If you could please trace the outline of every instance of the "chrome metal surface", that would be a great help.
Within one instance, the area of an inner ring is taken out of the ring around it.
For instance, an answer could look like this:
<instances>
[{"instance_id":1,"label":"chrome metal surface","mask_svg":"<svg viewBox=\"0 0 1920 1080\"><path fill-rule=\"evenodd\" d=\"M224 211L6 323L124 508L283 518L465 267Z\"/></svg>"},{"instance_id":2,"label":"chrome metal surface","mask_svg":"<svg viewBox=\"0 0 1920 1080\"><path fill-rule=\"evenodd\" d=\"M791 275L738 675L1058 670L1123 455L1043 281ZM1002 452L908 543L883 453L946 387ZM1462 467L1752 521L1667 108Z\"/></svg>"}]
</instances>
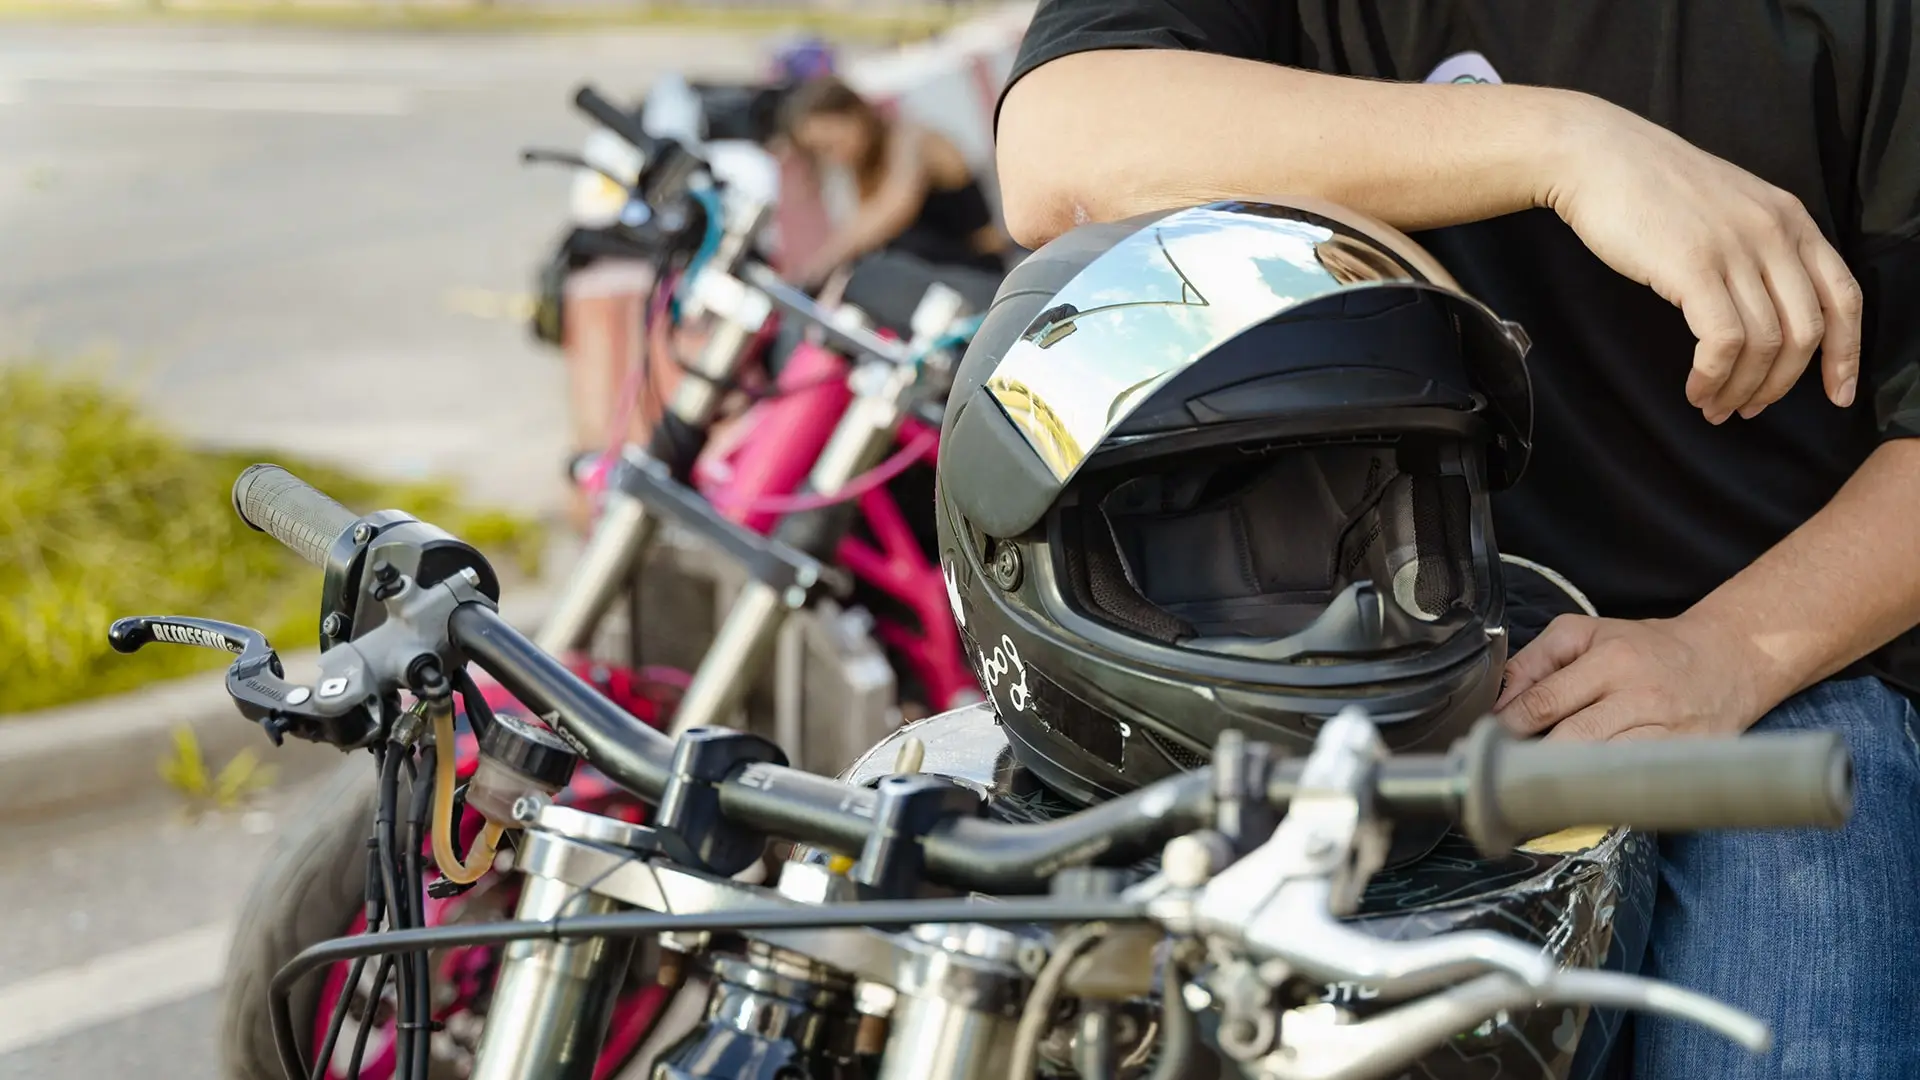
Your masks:
<instances>
[{"instance_id":1,"label":"chrome metal surface","mask_svg":"<svg viewBox=\"0 0 1920 1080\"><path fill-rule=\"evenodd\" d=\"M631 849L642 845L646 830L641 826L610 817L588 813L577 808L549 803L540 808L535 818L535 828L579 840Z\"/></svg>"},{"instance_id":2,"label":"chrome metal surface","mask_svg":"<svg viewBox=\"0 0 1920 1080\"><path fill-rule=\"evenodd\" d=\"M472 1080L591 1080L613 1007L631 953L632 939L582 939L565 941L519 941L506 945L487 1023L476 1055ZM538 921L560 915L603 914L619 909L616 900L588 893L556 879L530 874L524 877L516 917Z\"/></svg>"},{"instance_id":3,"label":"chrome metal surface","mask_svg":"<svg viewBox=\"0 0 1920 1080\"><path fill-rule=\"evenodd\" d=\"M1004 1080L1007 1075L1016 1020L1000 1015L974 1011L935 997L901 996L892 1013L890 1034L878 1073L878 1080Z\"/></svg>"},{"instance_id":4,"label":"chrome metal surface","mask_svg":"<svg viewBox=\"0 0 1920 1080\"><path fill-rule=\"evenodd\" d=\"M820 453L808 477L807 486L816 493L831 495L877 463L885 452L900 421L918 374L912 369L869 360L848 376L856 395Z\"/></svg>"},{"instance_id":5,"label":"chrome metal surface","mask_svg":"<svg viewBox=\"0 0 1920 1080\"><path fill-rule=\"evenodd\" d=\"M1004 928L975 924L936 923L917 926L910 932L915 939L941 949L981 959L1009 965L1014 964L1022 938Z\"/></svg>"},{"instance_id":6,"label":"chrome metal surface","mask_svg":"<svg viewBox=\"0 0 1920 1080\"><path fill-rule=\"evenodd\" d=\"M664 912L698 912L796 906L776 892L702 874L670 864L651 862L535 830L527 835L520 858L528 872L550 876L635 907ZM903 944L915 944L902 937L865 928L756 931L750 937L813 958L851 976L891 983Z\"/></svg>"},{"instance_id":7,"label":"chrome metal surface","mask_svg":"<svg viewBox=\"0 0 1920 1080\"><path fill-rule=\"evenodd\" d=\"M910 939L904 939L893 982L896 992L890 1036L879 1074L883 1080L967 1080L1008 1075L1012 1037L1028 983L1013 962L1022 938L1008 929L971 924L931 924L914 928Z\"/></svg>"},{"instance_id":8,"label":"chrome metal surface","mask_svg":"<svg viewBox=\"0 0 1920 1080\"><path fill-rule=\"evenodd\" d=\"M725 264L715 260L699 273L689 290L688 305L682 317L690 319L709 314L720 320L734 325L749 333L757 333L771 313L771 304L761 291L724 270Z\"/></svg>"},{"instance_id":9,"label":"chrome metal surface","mask_svg":"<svg viewBox=\"0 0 1920 1080\"><path fill-rule=\"evenodd\" d=\"M1239 203L1217 203L1171 213L1104 251L1056 294L1051 305L1005 353L985 385L1056 479L1064 484L1111 432L1171 377L1244 331L1302 305L1333 294L1375 287L1431 284L1453 289L1452 278L1418 247L1387 247L1373 235L1381 228L1331 206L1305 210ZM1464 301L1495 333L1510 336L1515 332L1482 305Z\"/></svg>"},{"instance_id":10,"label":"chrome metal surface","mask_svg":"<svg viewBox=\"0 0 1920 1080\"><path fill-rule=\"evenodd\" d=\"M974 703L905 725L871 747L839 775L843 781L866 786L892 773L903 741L918 738L924 748L920 771L953 779L989 797L1023 795L1032 790L1035 784L1014 758L1011 747L987 703Z\"/></svg>"},{"instance_id":11,"label":"chrome metal surface","mask_svg":"<svg viewBox=\"0 0 1920 1080\"><path fill-rule=\"evenodd\" d=\"M923 351L948 332L966 309L966 300L958 291L941 282L933 282L923 294L910 319L911 339L917 353Z\"/></svg>"},{"instance_id":12,"label":"chrome metal surface","mask_svg":"<svg viewBox=\"0 0 1920 1080\"><path fill-rule=\"evenodd\" d=\"M772 210L771 205L763 201L737 197L738 187L729 189L728 213L724 232L710 260L711 265L722 267L736 267L746 254L750 243L761 230Z\"/></svg>"},{"instance_id":13,"label":"chrome metal surface","mask_svg":"<svg viewBox=\"0 0 1920 1080\"><path fill-rule=\"evenodd\" d=\"M750 580L744 584L695 672L674 713L674 721L669 734L676 738L692 728L703 726L740 726L727 723L752 685L752 673L759 671L773 644L787 605L780 592L764 583Z\"/></svg>"},{"instance_id":14,"label":"chrome metal surface","mask_svg":"<svg viewBox=\"0 0 1920 1080\"><path fill-rule=\"evenodd\" d=\"M586 647L598 623L626 583L637 560L646 548L657 523L643 502L616 489L607 491L603 509L585 548L557 602L534 641L543 651L560 655Z\"/></svg>"}]
</instances>

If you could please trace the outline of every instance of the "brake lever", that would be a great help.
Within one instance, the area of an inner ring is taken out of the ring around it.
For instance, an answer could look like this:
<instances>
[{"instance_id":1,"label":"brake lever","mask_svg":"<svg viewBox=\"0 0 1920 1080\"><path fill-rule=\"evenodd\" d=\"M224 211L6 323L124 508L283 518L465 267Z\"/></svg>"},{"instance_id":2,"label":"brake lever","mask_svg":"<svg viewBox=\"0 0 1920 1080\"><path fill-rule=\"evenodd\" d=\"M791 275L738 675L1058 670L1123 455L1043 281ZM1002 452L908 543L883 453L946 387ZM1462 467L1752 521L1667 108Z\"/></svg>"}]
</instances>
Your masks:
<instances>
[{"instance_id":1,"label":"brake lever","mask_svg":"<svg viewBox=\"0 0 1920 1080\"><path fill-rule=\"evenodd\" d=\"M262 632L249 627L213 620L179 616L140 616L117 619L108 630L109 645L121 654L131 654L154 642L216 649L238 654L226 673L226 691L244 717L259 724L277 747L286 734L344 745L361 743L377 725L365 706L367 664L340 661L355 652L349 642L335 648L343 654L334 664L346 673L322 680L318 688L287 682L281 660Z\"/></svg>"}]
</instances>

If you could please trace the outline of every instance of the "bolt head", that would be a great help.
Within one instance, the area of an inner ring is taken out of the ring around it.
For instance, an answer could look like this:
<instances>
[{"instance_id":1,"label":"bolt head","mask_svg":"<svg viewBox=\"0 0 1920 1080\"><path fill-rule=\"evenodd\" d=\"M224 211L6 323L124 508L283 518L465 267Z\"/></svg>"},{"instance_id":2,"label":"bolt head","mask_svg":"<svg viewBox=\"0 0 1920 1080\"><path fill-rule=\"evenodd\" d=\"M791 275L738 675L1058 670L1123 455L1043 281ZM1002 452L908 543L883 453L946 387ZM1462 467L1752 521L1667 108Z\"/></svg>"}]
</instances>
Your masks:
<instances>
[{"instance_id":1,"label":"bolt head","mask_svg":"<svg viewBox=\"0 0 1920 1080\"><path fill-rule=\"evenodd\" d=\"M352 534L352 539L357 544L366 542L372 536L372 529L370 525L363 523L355 525Z\"/></svg>"},{"instance_id":2,"label":"bolt head","mask_svg":"<svg viewBox=\"0 0 1920 1080\"><path fill-rule=\"evenodd\" d=\"M1019 553L1014 544L1003 542L996 547L989 571L1000 589L1010 591L1018 587L1022 576L1022 566Z\"/></svg>"}]
</instances>

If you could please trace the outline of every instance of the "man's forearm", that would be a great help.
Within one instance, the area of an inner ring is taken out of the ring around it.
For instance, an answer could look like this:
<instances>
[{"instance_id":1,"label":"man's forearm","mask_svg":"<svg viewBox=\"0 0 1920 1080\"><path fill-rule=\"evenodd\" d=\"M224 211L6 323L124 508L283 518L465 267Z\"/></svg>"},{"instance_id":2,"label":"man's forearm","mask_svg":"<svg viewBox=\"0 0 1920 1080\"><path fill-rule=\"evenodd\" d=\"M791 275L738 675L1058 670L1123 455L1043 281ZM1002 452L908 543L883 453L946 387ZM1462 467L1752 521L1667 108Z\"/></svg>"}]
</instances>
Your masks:
<instances>
[{"instance_id":1,"label":"man's forearm","mask_svg":"<svg viewBox=\"0 0 1920 1080\"><path fill-rule=\"evenodd\" d=\"M1682 619L1733 639L1748 654L1760 711L1835 673L1920 622L1920 440L1902 440L1881 445L1827 506L1743 571L1693 607Z\"/></svg>"},{"instance_id":2,"label":"man's forearm","mask_svg":"<svg viewBox=\"0 0 1920 1080\"><path fill-rule=\"evenodd\" d=\"M1302 195L1330 199L1409 230L1479 220L1540 205L1550 198L1555 157L1574 144L1587 115L1610 106L1566 91L1516 86L1407 84L1338 77L1202 53L1156 50L1084 52L1047 63L1022 79L1009 91L998 126L998 165L1008 224L1016 239L1032 247L1085 220L1112 220L1141 212L1218 199Z\"/></svg>"}]
</instances>

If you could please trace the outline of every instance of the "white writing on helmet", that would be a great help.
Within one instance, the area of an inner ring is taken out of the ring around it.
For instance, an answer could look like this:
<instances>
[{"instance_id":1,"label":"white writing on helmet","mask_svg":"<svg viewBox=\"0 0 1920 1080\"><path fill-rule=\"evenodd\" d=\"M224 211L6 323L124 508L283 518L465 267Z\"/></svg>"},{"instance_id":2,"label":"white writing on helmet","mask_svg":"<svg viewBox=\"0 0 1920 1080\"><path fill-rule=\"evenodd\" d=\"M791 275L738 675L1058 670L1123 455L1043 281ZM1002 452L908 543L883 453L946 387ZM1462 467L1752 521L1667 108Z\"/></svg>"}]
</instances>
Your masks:
<instances>
[{"instance_id":1,"label":"white writing on helmet","mask_svg":"<svg viewBox=\"0 0 1920 1080\"><path fill-rule=\"evenodd\" d=\"M966 626L966 617L963 609L952 562L944 557L942 563L943 578L948 599L958 626L964 630Z\"/></svg>"},{"instance_id":2,"label":"white writing on helmet","mask_svg":"<svg viewBox=\"0 0 1920 1080\"><path fill-rule=\"evenodd\" d=\"M983 650L980 655L982 675L989 691L996 690L1010 668L1017 675L1018 681L1009 685L1006 695L1008 701L1015 712L1025 712L1029 698L1026 673L1017 649L1009 636L1003 634L990 659Z\"/></svg>"}]
</instances>

